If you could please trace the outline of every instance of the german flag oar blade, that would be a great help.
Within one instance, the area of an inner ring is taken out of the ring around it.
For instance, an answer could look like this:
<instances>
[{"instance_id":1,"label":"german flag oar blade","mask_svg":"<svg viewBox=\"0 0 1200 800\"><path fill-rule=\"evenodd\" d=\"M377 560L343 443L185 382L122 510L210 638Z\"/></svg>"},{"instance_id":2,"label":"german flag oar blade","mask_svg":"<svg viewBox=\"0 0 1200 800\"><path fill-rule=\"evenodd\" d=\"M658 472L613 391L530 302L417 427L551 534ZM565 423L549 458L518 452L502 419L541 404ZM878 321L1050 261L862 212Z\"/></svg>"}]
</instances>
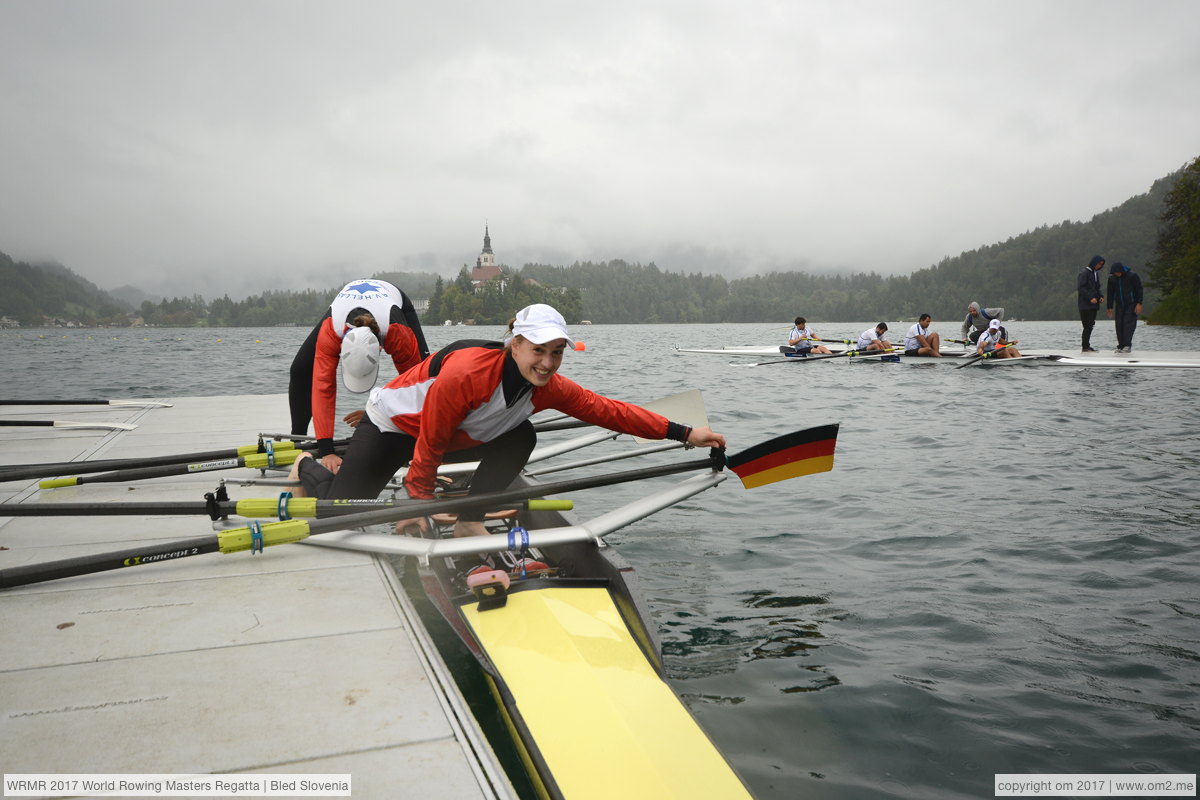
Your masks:
<instances>
[{"instance_id":1,"label":"german flag oar blade","mask_svg":"<svg viewBox=\"0 0 1200 800\"><path fill-rule=\"evenodd\" d=\"M727 467L739 476L745 488L749 489L792 478L832 470L839 424L835 423L790 433L754 446L736 455L727 457Z\"/></svg>"}]
</instances>

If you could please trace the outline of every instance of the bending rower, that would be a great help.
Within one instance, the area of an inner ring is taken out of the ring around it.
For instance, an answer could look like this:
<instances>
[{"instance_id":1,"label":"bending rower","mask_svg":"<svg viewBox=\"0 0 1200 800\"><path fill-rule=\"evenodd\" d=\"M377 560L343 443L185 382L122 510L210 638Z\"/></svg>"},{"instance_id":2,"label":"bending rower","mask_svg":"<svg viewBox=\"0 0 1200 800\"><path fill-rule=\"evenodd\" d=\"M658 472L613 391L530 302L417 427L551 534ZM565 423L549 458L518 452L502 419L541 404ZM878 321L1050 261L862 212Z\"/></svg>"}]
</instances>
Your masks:
<instances>
[{"instance_id":1,"label":"bending rower","mask_svg":"<svg viewBox=\"0 0 1200 800\"><path fill-rule=\"evenodd\" d=\"M373 387L377 377L380 351L390 354L397 372L402 373L429 354L419 321L411 300L394 285L382 280L364 279L350 282L338 292L325 316L319 321L294 357L290 372L289 395L292 435L305 435L311 418L317 443L317 453L326 468L336 472L342 459L332 451L337 388L336 377L340 361L343 383L349 392L364 393Z\"/></svg>"}]
</instances>

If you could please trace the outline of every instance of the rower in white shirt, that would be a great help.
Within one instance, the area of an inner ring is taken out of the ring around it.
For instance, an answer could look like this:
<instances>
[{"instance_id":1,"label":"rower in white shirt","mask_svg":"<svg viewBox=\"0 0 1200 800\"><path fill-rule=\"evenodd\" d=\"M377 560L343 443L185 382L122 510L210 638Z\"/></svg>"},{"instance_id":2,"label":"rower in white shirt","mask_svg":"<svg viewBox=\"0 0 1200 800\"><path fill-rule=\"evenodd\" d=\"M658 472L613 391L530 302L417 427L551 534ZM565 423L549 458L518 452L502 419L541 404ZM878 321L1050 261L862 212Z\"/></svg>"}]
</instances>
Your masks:
<instances>
[{"instance_id":1,"label":"rower in white shirt","mask_svg":"<svg viewBox=\"0 0 1200 800\"><path fill-rule=\"evenodd\" d=\"M796 317L794 321L794 327L789 335L788 344L800 352L820 354L832 354L830 350L823 345L813 343L822 341L819 336L807 326L806 319L802 317Z\"/></svg>"},{"instance_id":2,"label":"rower in white shirt","mask_svg":"<svg viewBox=\"0 0 1200 800\"><path fill-rule=\"evenodd\" d=\"M879 322L873 329L868 329L860 335L857 341L857 350L864 350L873 351L882 350L889 350L893 347L887 340L882 338L883 334L888 330L887 324L883 322Z\"/></svg>"},{"instance_id":3,"label":"rower in white shirt","mask_svg":"<svg viewBox=\"0 0 1200 800\"><path fill-rule=\"evenodd\" d=\"M935 332L931 332L929 328L932 321L930 314L921 314L918 323L911 326L905 339L905 356L926 356L941 357L940 344L940 335Z\"/></svg>"},{"instance_id":4,"label":"rower in white shirt","mask_svg":"<svg viewBox=\"0 0 1200 800\"><path fill-rule=\"evenodd\" d=\"M977 355L990 355L995 358L1007 358L1020 357L1021 355L1015 346L1016 342L1009 343L1006 330L1002 327L999 319L992 319L988 326L980 336L977 345Z\"/></svg>"}]
</instances>

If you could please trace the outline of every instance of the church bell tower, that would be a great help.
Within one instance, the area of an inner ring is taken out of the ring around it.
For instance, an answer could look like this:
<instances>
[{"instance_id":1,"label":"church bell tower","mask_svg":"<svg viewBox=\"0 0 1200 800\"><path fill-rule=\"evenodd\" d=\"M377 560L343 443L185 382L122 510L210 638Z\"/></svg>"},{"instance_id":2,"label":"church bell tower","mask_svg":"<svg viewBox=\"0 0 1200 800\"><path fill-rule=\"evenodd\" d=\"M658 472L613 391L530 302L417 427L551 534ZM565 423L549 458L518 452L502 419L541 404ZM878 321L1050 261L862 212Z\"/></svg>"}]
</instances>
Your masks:
<instances>
[{"instance_id":1,"label":"church bell tower","mask_svg":"<svg viewBox=\"0 0 1200 800\"><path fill-rule=\"evenodd\" d=\"M487 223L485 223L485 232L483 248L477 260L476 268L491 267L495 267L495 257L491 245L489 229Z\"/></svg>"}]
</instances>

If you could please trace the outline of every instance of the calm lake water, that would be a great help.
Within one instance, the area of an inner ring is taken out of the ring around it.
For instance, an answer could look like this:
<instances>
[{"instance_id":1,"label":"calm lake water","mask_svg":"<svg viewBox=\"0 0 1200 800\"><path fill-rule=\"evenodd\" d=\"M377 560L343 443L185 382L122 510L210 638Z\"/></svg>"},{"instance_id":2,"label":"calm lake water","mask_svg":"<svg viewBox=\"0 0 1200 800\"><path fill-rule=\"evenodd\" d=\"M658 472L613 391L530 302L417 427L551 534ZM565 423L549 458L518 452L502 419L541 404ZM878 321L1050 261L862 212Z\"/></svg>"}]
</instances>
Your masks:
<instances>
[{"instance_id":1,"label":"calm lake water","mask_svg":"<svg viewBox=\"0 0 1200 800\"><path fill-rule=\"evenodd\" d=\"M781 344L790 325L579 326L588 351L567 354L562 372L588 387L626 400L645 401L693 388L702 389L712 426L727 435L732 453L791 430L832 422L842 423L834 471L747 491L732 481L609 537L639 570L663 637L671 680L760 798L991 798L994 773L1195 772L1200 748L1200 428L1200 371L1026 367L953 369L951 365L829 362L749 368L724 357L675 353L671 347ZM149 397L284 392L291 358L308 329L0 331L0 352L9 398ZM1078 350L1078 322L1016 322L1009 329L1029 347ZM1200 330L1141 327L1133 341L1136 350L1194 350L1200 343ZM647 492L645 484L580 493L576 512L583 518ZM426 332L433 348L459 338L495 337L500 328L433 328ZM851 338L874 323L812 325L822 336ZM1111 323L1100 322L1093 340L1101 350L1116 347ZM955 321L933 326L945 336L959 335Z\"/></svg>"}]
</instances>

